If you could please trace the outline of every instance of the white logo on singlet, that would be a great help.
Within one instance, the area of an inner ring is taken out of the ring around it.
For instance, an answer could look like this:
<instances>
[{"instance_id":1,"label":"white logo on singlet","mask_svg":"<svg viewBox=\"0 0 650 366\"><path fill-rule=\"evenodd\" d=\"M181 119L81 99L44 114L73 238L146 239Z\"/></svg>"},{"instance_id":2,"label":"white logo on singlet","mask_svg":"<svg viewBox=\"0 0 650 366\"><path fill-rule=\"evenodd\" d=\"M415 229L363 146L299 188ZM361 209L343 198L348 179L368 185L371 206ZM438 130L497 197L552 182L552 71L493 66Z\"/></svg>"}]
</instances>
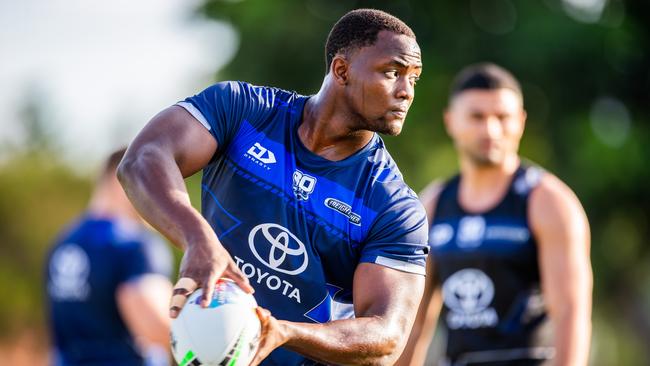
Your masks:
<instances>
[{"instance_id":1,"label":"white logo on singlet","mask_svg":"<svg viewBox=\"0 0 650 366\"><path fill-rule=\"evenodd\" d=\"M454 231L452 226L449 224L437 224L432 227L430 234L430 242L432 246L441 246L447 243L452 239Z\"/></svg>"},{"instance_id":2,"label":"white logo on singlet","mask_svg":"<svg viewBox=\"0 0 650 366\"><path fill-rule=\"evenodd\" d=\"M481 245L484 237L486 225L485 220L482 216L467 216L462 218L459 222L457 241L459 248L473 248Z\"/></svg>"},{"instance_id":3,"label":"white logo on singlet","mask_svg":"<svg viewBox=\"0 0 650 366\"><path fill-rule=\"evenodd\" d=\"M483 272L477 269L468 268L460 270L449 277L444 283L442 287L443 300L449 311L446 318L447 324L450 329L492 327L496 325L498 321L498 316L494 308L489 307L494 297L494 286L492 280Z\"/></svg>"},{"instance_id":4,"label":"white logo on singlet","mask_svg":"<svg viewBox=\"0 0 650 366\"><path fill-rule=\"evenodd\" d=\"M90 262L86 253L82 248L75 244L65 244L56 249L52 256L49 267L50 281L48 284L48 292L53 299L60 301L84 301L88 296L90 292L90 287L88 283L88 277L90 273Z\"/></svg>"}]
</instances>

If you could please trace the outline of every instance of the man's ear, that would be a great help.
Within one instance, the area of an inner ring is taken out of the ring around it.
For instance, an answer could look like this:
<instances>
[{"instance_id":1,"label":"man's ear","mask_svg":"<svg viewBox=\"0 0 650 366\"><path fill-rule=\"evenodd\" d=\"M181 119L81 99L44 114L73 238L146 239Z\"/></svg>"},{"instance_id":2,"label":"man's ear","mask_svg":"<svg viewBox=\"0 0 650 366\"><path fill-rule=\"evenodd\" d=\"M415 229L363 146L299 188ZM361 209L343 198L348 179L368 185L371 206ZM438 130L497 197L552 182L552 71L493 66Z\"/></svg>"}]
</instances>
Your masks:
<instances>
[{"instance_id":1,"label":"man's ear","mask_svg":"<svg viewBox=\"0 0 650 366\"><path fill-rule=\"evenodd\" d=\"M446 131L449 136L452 136L451 131L452 126L451 125L451 117L452 119L451 112L451 107L447 106L443 112L443 123Z\"/></svg>"},{"instance_id":2,"label":"man's ear","mask_svg":"<svg viewBox=\"0 0 650 366\"><path fill-rule=\"evenodd\" d=\"M349 77L349 63L347 59L344 55L338 54L333 58L330 69L334 80L337 84L344 86L347 85Z\"/></svg>"}]
</instances>

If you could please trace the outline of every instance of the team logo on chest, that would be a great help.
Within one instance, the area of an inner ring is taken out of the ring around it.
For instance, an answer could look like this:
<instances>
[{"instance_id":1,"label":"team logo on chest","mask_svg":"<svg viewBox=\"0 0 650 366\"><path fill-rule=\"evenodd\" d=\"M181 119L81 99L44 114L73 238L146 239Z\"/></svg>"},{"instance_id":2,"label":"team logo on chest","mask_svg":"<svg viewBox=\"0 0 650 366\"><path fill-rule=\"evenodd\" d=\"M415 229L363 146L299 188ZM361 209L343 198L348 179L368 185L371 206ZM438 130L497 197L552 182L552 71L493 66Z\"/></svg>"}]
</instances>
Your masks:
<instances>
[{"instance_id":1,"label":"team logo on chest","mask_svg":"<svg viewBox=\"0 0 650 366\"><path fill-rule=\"evenodd\" d=\"M472 248L480 246L483 241L486 229L486 223L484 218L480 216L468 216L462 218L459 222L457 241L459 247L464 248Z\"/></svg>"},{"instance_id":2,"label":"team logo on chest","mask_svg":"<svg viewBox=\"0 0 650 366\"><path fill-rule=\"evenodd\" d=\"M492 327L496 325L498 321L498 316L495 309L489 306L494 298L494 285L491 279L483 272L477 269L470 268L459 271L450 276L444 283L442 287L442 293L444 302L449 310L446 319L449 329L456 329L466 328L473 329L484 327Z\"/></svg>"},{"instance_id":3,"label":"team logo on chest","mask_svg":"<svg viewBox=\"0 0 650 366\"><path fill-rule=\"evenodd\" d=\"M83 301L87 299L90 291L90 286L88 282L88 278L90 273L90 261L86 253L82 248L75 244L66 244L57 249L53 255L49 266L50 278L48 285L48 291L53 298L63 301Z\"/></svg>"},{"instance_id":4,"label":"team logo on chest","mask_svg":"<svg viewBox=\"0 0 650 366\"><path fill-rule=\"evenodd\" d=\"M317 180L316 178L306 174L297 169L293 172L293 181L292 186L293 192L295 196L298 200L306 201L314 190Z\"/></svg>"}]
</instances>

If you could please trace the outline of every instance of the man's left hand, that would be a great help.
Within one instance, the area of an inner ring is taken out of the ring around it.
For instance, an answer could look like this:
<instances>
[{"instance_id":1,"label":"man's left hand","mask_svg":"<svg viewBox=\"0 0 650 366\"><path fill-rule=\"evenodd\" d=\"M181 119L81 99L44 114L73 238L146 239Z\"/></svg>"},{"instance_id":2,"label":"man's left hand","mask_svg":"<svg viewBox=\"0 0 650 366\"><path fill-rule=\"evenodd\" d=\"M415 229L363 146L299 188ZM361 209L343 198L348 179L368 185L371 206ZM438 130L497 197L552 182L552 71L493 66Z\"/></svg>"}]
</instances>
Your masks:
<instances>
[{"instance_id":1,"label":"man's left hand","mask_svg":"<svg viewBox=\"0 0 650 366\"><path fill-rule=\"evenodd\" d=\"M287 342L287 337L283 330L283 328L278 320L272 316L269 311L261 307L257 307L256 312L261 324L261 332L257 351L250 364L250 366L256 366L270 354L274 350Z\"/></svg>"}]
</instances>

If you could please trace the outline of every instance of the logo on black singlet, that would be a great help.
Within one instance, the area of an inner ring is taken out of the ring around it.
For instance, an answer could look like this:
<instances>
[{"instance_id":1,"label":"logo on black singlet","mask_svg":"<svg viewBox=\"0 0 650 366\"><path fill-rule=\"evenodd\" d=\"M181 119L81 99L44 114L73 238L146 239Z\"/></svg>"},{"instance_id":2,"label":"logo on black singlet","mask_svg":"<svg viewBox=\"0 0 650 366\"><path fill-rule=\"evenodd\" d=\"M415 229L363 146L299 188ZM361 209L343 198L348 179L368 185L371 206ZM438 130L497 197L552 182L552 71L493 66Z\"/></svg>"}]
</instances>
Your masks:
<instances>
[{"instance_id":1,"label":"logo on black singlet","mask_svg":"<svg viewBox=\"0 0 650 366\"><path fill-rule=\"evenodd\" d=\"M496 325L498 321L498 316L494 308L489 307L494 297L494 286L492 280L483 272L477 269L468 268L456 272L445 281L442 288L443 300L449 311L446 318L447 324L450 329L458 329L467 328L472 329L486 327L492 327Z\"/></svg>"},{"instance_id":2,"label":"logo on black singlet","mask_svg":"<svg viewBox=\"0 0 650 366\"><path fill-rule=\"evenodd\" d=\"M486 224L485 219L481 216L465 216L459 222L458 227L457 243L460 248L474 248L480 246L483 242L486 229Z\"/></svg>"},{"instance_id":3,"label":"logo on black singlet","mask_svg":"<svg viewBox=\"0 0 650 366\"><path fill-rule=\"evenodd\" d=\"M454 228L449 224L444 223L442 224L437 224L432 227L430 231L429 237L429 241L431 245L435 247L444 245L448 243L452 238L454 234Z\"/></svg>"}]
</instances>

